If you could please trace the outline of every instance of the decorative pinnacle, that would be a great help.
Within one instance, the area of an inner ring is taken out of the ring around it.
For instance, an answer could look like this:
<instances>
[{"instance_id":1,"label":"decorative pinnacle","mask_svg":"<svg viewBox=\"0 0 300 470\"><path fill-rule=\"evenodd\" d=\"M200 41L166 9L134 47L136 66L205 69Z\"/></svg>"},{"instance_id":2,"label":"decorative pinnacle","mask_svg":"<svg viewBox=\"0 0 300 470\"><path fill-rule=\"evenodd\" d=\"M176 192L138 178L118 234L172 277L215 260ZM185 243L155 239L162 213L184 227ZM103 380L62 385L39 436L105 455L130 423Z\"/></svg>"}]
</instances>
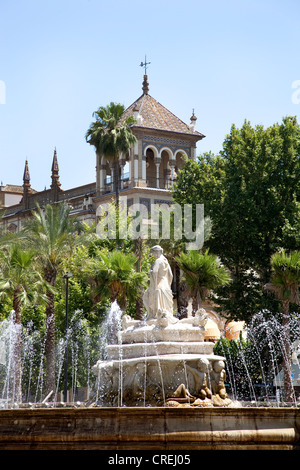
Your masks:
<instances>
[{"instance_id":1,"label":"decorative pinnacle","mask_svg":"<svg viewBox=\"0 0 300 470\"><path fill-rule=\"evenodd\" d=\"M192 120L190 121L196 121L197 119L197 117L195 115L194 108L192 114L192 115L190 119Z\"/></svg>"},{"instance_id":2,"label":"decorative pinnacle","mask_svg":"<svg viewBox=\"0 0 300 470\"><path fill-rule=\"evenodd\" d=\"M23 182L29 184L30 180L30 176L28 162L26 159L25 164L25 165L23 177Z\"/></svg>"},{"instance_id":3,"label":"decorative pinnacle","mask_svg":"<svg viewBox=\"0 0 300 470\"><path fill-rule=\"evenodd\" d=\"M52 181L51 188L57 187L60 188L59 173L59 169L57 155L56 149L55 147L53 158L52 166L51 170L52 174L51 175Z\"/></svg>"},{"instance_id":4,"label":"decorative pinnacle","mask_svg":"<svg viewBox=\"0 0 300 470\"><path fill-rule=\"evenodd\" d=\"M143 66L145 70L143 84L142 88L143 92L144 95L148 94L149 90L148 76L147 73L147 66L152 62L147 62L147 59L145 54L145 62L141 62L140 65L142 68Z\"/></svg>"},{"instance_id":5,"label":"decorative pinnacle","mask_svg":"<svg viewBox=\"0 0 300 470\"><path fill-rule=\"evenodd\" d=\"M58 172L59 170L57 156L57 152L55 147L53 158L52 167L52 172L56 171Z\"/></svg>"},{"instance_id":6,"label":"decorative pinnacle","mask_svg":"<svg viewBox=\"0 0 300 470\"><path fill-rule=\"evenodd\" d=\"M143 86L142 85L143 94L146 95L148 94L149 90L148 76L146 75L144 75Z\"/></svg>"}]
</instances>

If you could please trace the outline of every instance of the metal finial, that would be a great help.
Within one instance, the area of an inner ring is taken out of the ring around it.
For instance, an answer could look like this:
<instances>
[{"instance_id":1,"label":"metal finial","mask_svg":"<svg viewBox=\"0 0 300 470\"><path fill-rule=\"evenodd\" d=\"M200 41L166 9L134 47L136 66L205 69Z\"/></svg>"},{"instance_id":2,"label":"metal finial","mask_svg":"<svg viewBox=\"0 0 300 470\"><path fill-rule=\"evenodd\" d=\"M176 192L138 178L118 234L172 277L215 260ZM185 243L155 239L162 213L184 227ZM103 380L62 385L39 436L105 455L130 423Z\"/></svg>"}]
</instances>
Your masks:
<instances>
[{"instance_id":1,"label":"metal finial","mask_svg":"<svg viewBox=\"0 0 300 470\"><path fill-rule=\"evenodd\" d=\"M196 121L197 119L196 115L195 117L195 111L193 107L192 114L192 115L190 119L192 120L190 121Z\"/></svg>"},{"instance_id":2,"label":"metal finial","mask_svg":"<svg viewBox=\"0 0 300 470\"><path fill-rule=\"evenodd\" d=\"M145 60L144 64L142 61L140 64L140 66L145 68L145 75L147 75L147 66L151 64L151 62L147 62L147 59L145 54Z\"/></svg>"}]
</instances>

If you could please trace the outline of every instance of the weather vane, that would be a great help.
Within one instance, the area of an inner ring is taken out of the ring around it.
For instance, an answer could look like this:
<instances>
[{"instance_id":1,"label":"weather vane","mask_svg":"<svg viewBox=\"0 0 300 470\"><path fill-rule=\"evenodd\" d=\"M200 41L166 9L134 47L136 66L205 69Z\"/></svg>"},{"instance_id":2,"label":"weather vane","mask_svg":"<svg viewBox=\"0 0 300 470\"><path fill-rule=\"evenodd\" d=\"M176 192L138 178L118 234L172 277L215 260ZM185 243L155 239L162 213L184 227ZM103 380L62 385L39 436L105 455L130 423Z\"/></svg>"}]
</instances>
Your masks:
<instances>
[{"instance_id":1,"label":"weather vane","mask_svg":"<svg viewBox=\"0 0 300 470\"><path fill-rule=\"evenodd\" d=\"M145 76L147 73L147 67L150 63L151 65L151 62L147 62L146 55L145 56L145 60L144 64L142 61L140 64L140 66L145 68Z\"/></svg>"}]
</instances>

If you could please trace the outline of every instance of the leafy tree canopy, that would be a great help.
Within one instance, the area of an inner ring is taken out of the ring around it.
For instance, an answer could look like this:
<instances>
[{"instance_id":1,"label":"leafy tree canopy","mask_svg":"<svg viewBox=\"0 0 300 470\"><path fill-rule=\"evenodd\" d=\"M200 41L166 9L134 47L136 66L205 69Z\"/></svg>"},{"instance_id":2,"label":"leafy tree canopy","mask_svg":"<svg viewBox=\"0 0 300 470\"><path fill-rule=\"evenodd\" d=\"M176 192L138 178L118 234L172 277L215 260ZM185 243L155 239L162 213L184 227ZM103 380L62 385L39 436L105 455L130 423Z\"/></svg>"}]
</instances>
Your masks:
<instances>
[{"instance_id":1,"label":"leafy tree canopy","mask_svg":"<svg viewBox=\"0 0 300 470\"><path fill-rule=\"evenodd\" d=\"M239 298L243 298L248 289L250 282L254 285L268 282L271 270L270 261L272 254L281 248L299 250L300 246L299 232L300 224L300 128L296 117L285 117L282 121L266 128L260 125L253 127L247 120L239 130L234 124L223 142L223 148L218 157L210 153L199 157L197 161L187 161L183 169L179 172L178 179L173 191L174 200L179 203L204 203L205 215L210 217L212 221L211 237L206 243L210 251L219 255L223 263L232 271L233 281L223 296L227 303L227 313L237 314L238 305L232 303L242 276L245 290L239 293ZM257 308L261 303L263 295L259 287L249 305ZM237 315L245 319L256 312L244 305Z\"/></svg>"}]
</instances>

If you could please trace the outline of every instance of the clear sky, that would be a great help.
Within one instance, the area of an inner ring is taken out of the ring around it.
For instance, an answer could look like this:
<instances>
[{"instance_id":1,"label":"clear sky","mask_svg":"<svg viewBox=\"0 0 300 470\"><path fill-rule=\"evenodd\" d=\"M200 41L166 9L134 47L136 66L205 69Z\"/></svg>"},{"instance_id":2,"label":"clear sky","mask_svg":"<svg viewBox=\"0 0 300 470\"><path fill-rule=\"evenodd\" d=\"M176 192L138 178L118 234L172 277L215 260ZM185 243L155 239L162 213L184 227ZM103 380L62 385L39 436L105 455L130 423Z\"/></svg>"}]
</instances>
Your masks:
<instances>
[{"instance_id":1,"label":"clear sky","mask_svg":"<svg viewBox=\"0 0 300 470\"><path fill-rule=\"evenodd\" d=\"M268 126L288 115L299 115L300 105L293 101L293 83L300 79L300 4L299 0L113 0L0 0L0 180L5 184L22 184L25 159L29 161L32 188L39 190L49 187L53 152L57 149L62 187L66 189L95 181L95 150L85 142L85 133L93 119L91 114L99 107L113 101L122 103L127 107L142 94L143 69L139 65L146 55L151 64L148 71L151 95L184 121L188 123L194 107L197 118L197 129L207 136L197 146L197 154L210 150L217 154L233 122L240 128L246 118L252 125L261 124Z\"/></svg>"}]
</instances>

